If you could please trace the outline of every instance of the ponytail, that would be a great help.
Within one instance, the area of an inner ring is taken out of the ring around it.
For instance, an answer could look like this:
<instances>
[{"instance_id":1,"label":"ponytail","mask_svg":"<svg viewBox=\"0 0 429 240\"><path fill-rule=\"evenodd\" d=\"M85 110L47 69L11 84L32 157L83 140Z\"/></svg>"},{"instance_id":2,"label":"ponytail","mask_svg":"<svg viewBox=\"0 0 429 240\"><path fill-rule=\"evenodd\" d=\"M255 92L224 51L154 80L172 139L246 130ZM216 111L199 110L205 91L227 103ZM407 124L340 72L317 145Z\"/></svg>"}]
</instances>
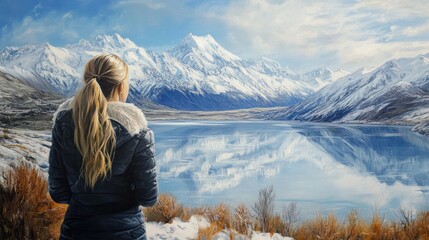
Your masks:
<instances>
[{"instance_id":1,"label":"ponytail","mask_svg":"<svg viewBox=\"0 0 429 240\"><path fill-rule=\"evenodd\" d=\"M111 122L107 113L107 104L109 100L117 90L119 85L128 79L128 67L126 63L116 55L112 54L101 54L91 59L85 66L83 78L85 85L79 90L75 96L74 103L72 110L74 125L74 142L77 148L83 157L83 162L81 168L81 174L84 178L85 184L93 189L98 179L105 179L112 170L112 162L116 146L116 136Z\"/></svg>"},{"instance_id":2,"label":"ponytail","mask_svg":"<svg viewBox=\"0 0 429 240\"><path fill-rule=\"evenodd\" d=\"M73 120L75 125L74 132L74 142L83 157L83 161L81 173L84 177L85 182L88 187L94 188L96 181L100 178L104 180L112 169L112 162L116 141L114 130L107 114L107 101L96 79L92 78L75 96L73 111Z\"/></svg>"}]
</instances>

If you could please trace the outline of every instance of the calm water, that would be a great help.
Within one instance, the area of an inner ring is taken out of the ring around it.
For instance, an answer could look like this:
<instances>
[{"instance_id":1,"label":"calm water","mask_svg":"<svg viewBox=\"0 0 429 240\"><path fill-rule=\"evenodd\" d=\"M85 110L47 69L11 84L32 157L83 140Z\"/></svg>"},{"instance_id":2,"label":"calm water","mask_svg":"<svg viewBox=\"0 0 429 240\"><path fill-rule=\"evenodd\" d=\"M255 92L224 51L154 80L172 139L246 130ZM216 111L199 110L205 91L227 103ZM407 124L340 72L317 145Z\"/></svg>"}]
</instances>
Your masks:
<instances>
[{"instance_id":1,"label":"calm water","mask_svg":"<svg viewBox=\"0 0 429 240\"><path fill-rule=\"evenodd\" d=\"M407 127L317 124L269 121L171 121L167 122L152 122L150 127L155 131L160 187L161 192L171 192L183 203L188 206L209 205L226 202L234 206L242 201L249 206L256 200L258 190L272 184L276 193L276 202L278 210L284 204L296 201L304 218L312 216L317 213L335 212L340 218L354 209L367 218L378 208L383 217L395 219L399 209L418 210L429 208L429 138L416 134Z\"/></svg>"}]
</instances>

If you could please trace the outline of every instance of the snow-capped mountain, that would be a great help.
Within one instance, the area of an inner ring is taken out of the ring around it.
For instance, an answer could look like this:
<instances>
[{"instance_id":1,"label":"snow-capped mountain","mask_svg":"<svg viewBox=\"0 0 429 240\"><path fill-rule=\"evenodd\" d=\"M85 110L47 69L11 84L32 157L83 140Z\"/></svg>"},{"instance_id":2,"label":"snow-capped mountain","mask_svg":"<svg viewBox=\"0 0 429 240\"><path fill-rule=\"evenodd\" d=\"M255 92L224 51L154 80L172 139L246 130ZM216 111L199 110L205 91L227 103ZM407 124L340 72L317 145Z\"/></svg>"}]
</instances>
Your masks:
<instances>
[{"instance_id":1,"label":"snow-capped mountain","mask_svg":"<svg viewBox=\"0 0 429 240\"><path fill-rule=\"evenodd\" d=\"M215 41L211 35L204 36L200 37L199 36L195 36L190 33L176 46L172 49L168 51L169 54L179 60L184 64L190 66L194 69L200 70L205 72L211 69L215 69L221 67L232 65L237 62L241 60L239 57L229 52L222 47Z\"/></svg>"},{"instance_id":2,"label":"snow-capped mountain","mask_svg":"<svg viewBox=\"0 0 429 240\"><path fill-rule=\"evenodd\" d=\"M138 47L135 43L130 40L126 38L121 37L118 33L113 35L99 35L93 40L81 40L78 44L68 45L67 47L72 49L81 48L84 50L101 50L111 52L121 52L124 50L132 48L138 48Z\"/></svg>"},{"instance_id":3,"label":"snow-capped mountain","mask_svg":"<svg viewBox=\"0 0 429 240\"><path fill-rule=\"evenodd\" d=\"M329 84L339 79L340 78L350 74L350 73L346 71L341 69L336 71L332 71L332 70L326 67L322 67L308 72L302 75L302 79L311 87L316 91L320 90L320 89Z\"/></svg>"},{"instance_id":4,"label":"snow-capped mountain","mask_svg":"<svg viewBox=\"0 0 429 240\"><path fill-rule=\"evenodd\" d=\"M290 119L314 121L365 122L380 122L410 124L414 124L426 121L429 117L429 53L412 58L403 58L391 60L379 67L369 72L365 72L361 69L328 85L305 100L290 109L273 114L272 118L283 119Z\"/></svg>"},{"instance_id":5,"label":"snow-capped mountain","mask_svg":"<svg viewBox=\"0 0 429 240\"><path fill-rule=\"evenodd\" d=\"M3 49L0 53L0 63L1 71L5 72L25 82L29 85L40 90L61 94L75 92L82 74L80 70L82 63L82 58L79 54L66 48L58 48L47 43L39 46L10 47Z\"/></svg>"},{"instance_id":6,"label":"snow-capped mountain","mask_svg":"<svg viewBox=\"0 0 429 240\"><path fill-rule=\"evenodd\" d=\"M301 101L315 91L296 74L272 60L264 58L257 60L244 60L229 52L217 43L210 35L202 36L187 35L178 45L167 51L159 53L145 50L130 40L115 34L113 35L99 35L93 40L82 40L76 44L71 44L64 47L55 47L48 44L33 46L6 48L0 52L0 65L3 71L19 79L38 89L68 96L73 95L82 84L81 78L84 65L91 57L103 52L115 53L122 57L129 65L131 86L129 101L139 103L144 102L145 107L151 102L178 109L191 110L215 110L292 105Z\"/></svg>"}]
</instances>

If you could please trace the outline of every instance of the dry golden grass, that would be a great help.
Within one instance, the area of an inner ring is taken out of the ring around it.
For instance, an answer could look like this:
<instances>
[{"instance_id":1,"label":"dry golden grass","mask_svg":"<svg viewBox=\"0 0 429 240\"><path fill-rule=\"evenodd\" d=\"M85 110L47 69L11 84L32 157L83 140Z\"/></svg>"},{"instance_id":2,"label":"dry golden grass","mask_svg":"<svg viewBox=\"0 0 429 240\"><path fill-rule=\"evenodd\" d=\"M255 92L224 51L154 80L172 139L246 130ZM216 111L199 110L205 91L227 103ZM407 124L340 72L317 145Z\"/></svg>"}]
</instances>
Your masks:
<instances>
[{"instance_id":1,"label":"dry golden grass","mask_svg":"<svg viewBox=\"0 0 429 240\"><path fill-rule=\"evenodd\" d=\"M179 204L173 195L169 194L160 194L157 203L153 207L145 208L143 209L146 221L150 221L166 223L171 223L175 217L180 217L183 213L183 205Z\"/></svg>"},{"instance_id":2,"label":"dry golden grass","mask_svg":"<svg viewBox=\"0 0 429 240\"><path fill-rule=\"evenodd\" d=\"M359 218L358 213L354 210L352 210L349 214L347 220L342 228L342 235L343 239L362 239L365 234L366 229L367 227L365 221Z\"/></svg>"},{"instance_id":3,"label":"dry golden grass","mask_svg":"<svg viewBox=\"0 0 429 240\"><path fill-rule=\"evenodd\" d=\"M198 234L197 239L200 240L211 240L215 234L216 235L219 232L223 230L219 225L220 224L212 223L211 224L211 225L205 228L201 228L198 230Z\"/></svg>"},{"instance_id":4,"label":"dry golden grass","mask_svg":"<svg viewBox=\"0 0 429 240\"><path fill-rule=\"evenodd\" d=\"M337 219L335 215L331 214L325 217L319 214L315 218L304 223L297 228L294 238L298 240L303 239L313 240L320 239L340 239L341 229Z\"/></svg>"},{"instance_id":5,"label":"dry golden grass","mask_svg":"<svg viewBox=\"0 0 429 240\"><path fill-rule=\"evenodd\" d=\"M22 164L3 173L3 178L0 187L0 239L57 239L59 236L59 228L63 219L66 207L52 201L48 194L47 187L47 181L38 170L28 165Z\"/></svg>"},{"instance_id":6,"label":"dry golden grass","mask_svg":"<svg viewBox=\"0 0 429 240\"><path fill-rule=\"evenodd\" d=\"M186 222L190 220L191 216L193 215L190 208L184 207L183 206L182 215L181 213L180 218L181 220Z\"/></svg>"},{"instance_id":7,"label":"dry golden grass","mask_svg":"<svg viewBox=\"0 0 429 240\"><path fill-rule=\"evenodd\" d=\"M253 223L253 221L250 213L248 209L244 203L240 203L234 210L233 224L233 228L239 233L248 236L250 236Z\"/></svg>"},{"instance_id":8,"label":"dry golden grass","mask_svg":"<svg viewBox=\"0 0 429 240\"><path fill-rule=\"evenodd\" d=\"M220 204L214 207L202 206L193 208L189 211L190 215L197 215L205 217L210 223L210 226L204 228L199 228L198 233L197 239L201 239L208 240L210 239L219 232L225 229L230 229L231 231L232 225L232 220L230 210L228 205L224 204ZM233 231L229 234L232 236L234 235Z\"/></svg>"},{"instance_id":9,"label":"dry golden grass","mask_svg":"<svg viewBox=\"0 0 429 240\"><path fill-rule=\"evenodd\" d=\"M31 152L31 150L27 147L21 144L6 144L3 146L10 148L20 148L22 150L27 152Z\"/></svg>"},{"instance_id":10,"label":"dry golden grass","mask_svg":"<svg viewBox=\"0 0 429 240\"><path fill-rule=\"evenodd\" d=\"M414 223L411 224L412 231L411 229L405 228L404 232L409 233L409 232L414 233L409 235L412 235L408 237L415 239L421 238L419 239L429 239L429 212L422 212L418 214L417 218Z\"/></svg>"},{"instance_id":11,"label":"dry golden grass","mask_svg":"<svg viewBox=\"0 0 429 240\"><path fill-rule=\"evenodd\" d=\"M271 234L278 233L284 236L285 236L286 228L286 227L285 223L284 223L279 215L275 215L269 219L269 231Z\"/></svg>"},{"instance_id":12,"label":"dry golden grass","mask_svg":"<svg viewBox=\"0 0 429 240\"><path fill-rule=\"evenodd\" d=\"M358 217L356 211L351 211L346 220L342 222L338 222L334 215L330 214L325 218L319 215L315 219L305 222L300 225L295 233L290 236L297 240L304 239L348 239L352 240L356 239L371 240L409 240L416 239L424 240L429 239L429 212L420 212L416 218L412 218L402 215L398 221L385 221L377 212L373 215L372 220L368 223Z\"/></svg>"},{"instance_id":13,"label":"dry golden grass","mask_svg":"<svg viewBox=\"0 0 429 240\"><path fill-rule=\"evenodd\" d=\"M205 215L209 221L210 222L216 224L217 224L220 229L230 229L231 227L231 216L229 208L229 206L223 203L220 204L212 208L209 208L209 211L207 211L206 215Z\"/></svg>"},{"instance_id":14,"label":"dry golden grass","mask_svg":"<svg viewBox=\"0 0 429 240\"><path fill-rule=\"evenodd\" d=\"M47 192L47 182L44 176L36 169L28 165L22 164L4 172L0 184L0 239L58 239L60 227L67 205L61 205L52 201ZM360 218L356 211L351 211L346 219L340 221L333 213L326 216L318 215L314 218L306 221L297 223L293 230L288 232L287 227L299 218L296 209L285 216L276 213L270 217L268 229L271 234L278 233L292 237L297 240L303 239L310 240L314 239L351 240L359 239L366 240L429 239L429 211L417 213L401 210L397 221L386 221L376 211L370 221L366 221ZM169 223L177 217L187 222L192 215L200 215L205 217L212 223L208 227L199 229L197 238L208 240L221 231L227 229L231 240L238 234L250 237L253 230L258 230L258 222L245 205L240 203L231 213L229 205L223 204L211 207L184 208L171 194L160 194L158 203L154 207L144 209L147 221Z\"/></svg>"}]
</instances>

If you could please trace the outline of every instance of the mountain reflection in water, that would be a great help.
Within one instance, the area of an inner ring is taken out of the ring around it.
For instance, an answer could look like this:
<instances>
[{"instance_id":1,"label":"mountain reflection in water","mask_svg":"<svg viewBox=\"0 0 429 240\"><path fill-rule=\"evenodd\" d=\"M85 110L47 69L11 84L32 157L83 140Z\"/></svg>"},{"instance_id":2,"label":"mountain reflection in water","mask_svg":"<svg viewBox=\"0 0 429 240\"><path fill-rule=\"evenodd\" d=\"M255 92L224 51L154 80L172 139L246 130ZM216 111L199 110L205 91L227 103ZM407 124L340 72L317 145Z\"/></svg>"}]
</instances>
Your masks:
<instances>
[{"instance_id":1,"label":"mountain reflection in water","mask_svg":"<svg viewBox=\"0 0 429 240\"><path fill-rule=\"evenodd\" d=\"M277 208L290 202L297 202L304 217L310 217L319 212L324 213L333 212L342 216L354 208L368 218L377 208L386 218L393 218L400 208L411 210L425 209L428 205L426 193L429 189L429 145L428 138L410 131L409 127L384 126L345 125L267 121L161 121L152 123L150 127L155 131L160 187L161 192L169 192L175 195L179 201L188 206L194 206L224 202L234 205L243 202L249 205L255 201L259 189L272 184L276 192Z\"/></svg>"}]
</instances>

